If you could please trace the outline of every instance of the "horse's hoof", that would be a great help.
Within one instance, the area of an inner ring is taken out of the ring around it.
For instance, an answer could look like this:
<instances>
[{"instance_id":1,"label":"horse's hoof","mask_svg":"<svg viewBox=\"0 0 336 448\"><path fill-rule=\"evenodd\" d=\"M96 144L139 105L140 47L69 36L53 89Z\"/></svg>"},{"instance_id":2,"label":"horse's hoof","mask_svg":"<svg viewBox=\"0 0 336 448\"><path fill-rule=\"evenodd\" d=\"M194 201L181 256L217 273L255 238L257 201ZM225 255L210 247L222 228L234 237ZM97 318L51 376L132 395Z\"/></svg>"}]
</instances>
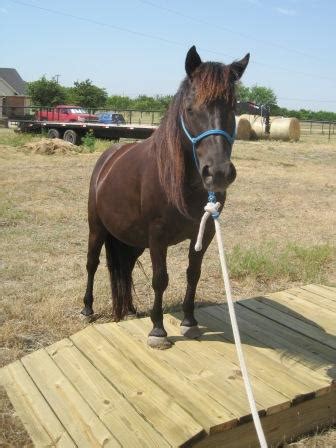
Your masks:
<instances>
[{"instance_id":1,"label":"horse's hoof","mask_svg":"<svg viewBox=\"0 0 336 448\"><path fill-rule=\"evenodd\" d=\"M92 316L94 313L92 308L90 307L85 306L81 311L81 315L85 316L86 317Z\"/></svg>"},{"instance_id":2,"label":"horse's hoof","mask_svg":"<svg viewBox=\"0 0 336 448\"><path fill-rule=\"evenodd\" d=\"M195 339L201 337L202 334L201 331L197 325L189 327L181 325L180 330L181 328L181 334L185 337L191 339Z\"/></svg>"},{"instance_id":3,"label":"horse's hoof","mask_svg":"<svg viewBox=\"0 0 336 448\"><path fill-rule=\"evenodd\" d=\"M138 316L137 315L136 311L132 312L134 311L129 310L127 314L127 319L134 319Z\"/></svg>"},{"instance_id":4,"label":"horse's hoof","mask_svg":"<svg viewBox=\"0 0 336 448\"><path fill-rule=\"evenodd\" d=\"M172 343L166 337L150 336L152 335L148 336L147 342L148 346L154 349L165 350L165 349L169 349L172 345Z\"/></svg>"}]
</instances>

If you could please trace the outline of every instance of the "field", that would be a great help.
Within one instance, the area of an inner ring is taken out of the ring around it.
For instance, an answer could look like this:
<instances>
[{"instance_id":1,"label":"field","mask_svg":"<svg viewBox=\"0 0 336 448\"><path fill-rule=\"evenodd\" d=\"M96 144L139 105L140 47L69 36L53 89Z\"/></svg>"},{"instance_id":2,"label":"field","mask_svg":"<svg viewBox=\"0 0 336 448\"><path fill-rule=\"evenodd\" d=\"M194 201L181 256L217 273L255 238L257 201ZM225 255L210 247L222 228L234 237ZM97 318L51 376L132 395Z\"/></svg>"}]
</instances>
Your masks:
<instances>
[{"instance_id":1,"label":"field","mask_svg":"<svg viewBox=\"0 0 336 448\"><path fill-rule=\"evenodd\" d=\"M22 150L22 145L33 137L16 135L10 131L0 130L0 168L1 172L0 209L1 244L0 260L1 292L0 365L5 365L30 352L60 339L83 328L88 322L79 317L85 285L85 272L87 236L86 207L89 179L95 161L108 142L96 141L96 150L62 155L41 155ZM238 298L314 282L336 286L335 214L336 204L336 141L329 143L318 135L306 136L298 143L272 142L236 142L232 156L239 176L229 191L227 202L221 219L223 235L229 262L234 296ZM198 305L223 301L222 283L215 244L213 242L205 258L197 296ZM170 284L165 297L165 309L178 307L184 294L187 242L169 249L169 262ZM0 446L31 446L25 430L16 417L4 393L1 394ZM136 294L135 305L142 314L147 312L153 300L149 257L146 252L141 258L143 269L136 268L134 276ZM95 290L95 309L98 322L111 320L109 283L103 253L100 267L97 272ZM312 437L291 446L330 447L336 445L335 432L331 431L327 435Z\"/></svg>"}]
</instances>

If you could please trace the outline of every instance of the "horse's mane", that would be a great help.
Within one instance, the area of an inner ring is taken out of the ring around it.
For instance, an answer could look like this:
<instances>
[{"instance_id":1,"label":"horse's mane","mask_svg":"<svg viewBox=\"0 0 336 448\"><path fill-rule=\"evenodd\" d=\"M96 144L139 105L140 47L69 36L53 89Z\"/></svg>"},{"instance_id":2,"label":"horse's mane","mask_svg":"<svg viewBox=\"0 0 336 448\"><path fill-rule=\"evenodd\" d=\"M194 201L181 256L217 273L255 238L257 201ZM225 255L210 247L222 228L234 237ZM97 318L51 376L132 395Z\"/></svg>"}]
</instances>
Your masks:
<instances>
[{"instance_id":1,"label":"horse's mane","mask_svg":"<svg viewBox=\"0 0 336 448\"><path fill-rule=\"evenodd\" d=\"M169 202L175 206L183 214L188 215L184 197L184 185L185 167L184 152L182 146L183 137L181 128L180 117L185 108L185 100L190 89L191 88L195 89L195 104L199 106L206 104L217 99L222 99L229 105L233 107L235 102L234 84L230 77L230 67L220 63L211 62L202 63L194 72L191 81L187 76L182 82L168 109L166 114L159 127L153 135L155 145L158 169L160 182L167 196Z\"/></svg>"}]
</instances>

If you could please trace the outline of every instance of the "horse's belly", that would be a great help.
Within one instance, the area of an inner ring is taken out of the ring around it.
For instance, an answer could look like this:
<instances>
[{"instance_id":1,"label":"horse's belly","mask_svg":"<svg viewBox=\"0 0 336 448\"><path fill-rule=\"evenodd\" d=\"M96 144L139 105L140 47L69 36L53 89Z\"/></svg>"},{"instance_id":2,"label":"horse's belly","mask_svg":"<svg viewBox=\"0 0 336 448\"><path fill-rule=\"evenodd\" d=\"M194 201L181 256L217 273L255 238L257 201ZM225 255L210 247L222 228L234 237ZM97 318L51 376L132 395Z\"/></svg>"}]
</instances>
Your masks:
<instances>
[{"instance_id":1,"label":"horse's belly","mask_svg":"<svg viewBox=\"0 0 336 448\"><path fill-rule=\"evenodd\" d=\"M143 248L148 247L148 230L146 224L145 226L140 216L135 208L128 209L127 205L122 203L114 204L112 199L109 204L102 204L98 210L98 214L104 226L109 233L119 240L128 245L136 247L141 247Z\"/></svg>"}]
</instances>

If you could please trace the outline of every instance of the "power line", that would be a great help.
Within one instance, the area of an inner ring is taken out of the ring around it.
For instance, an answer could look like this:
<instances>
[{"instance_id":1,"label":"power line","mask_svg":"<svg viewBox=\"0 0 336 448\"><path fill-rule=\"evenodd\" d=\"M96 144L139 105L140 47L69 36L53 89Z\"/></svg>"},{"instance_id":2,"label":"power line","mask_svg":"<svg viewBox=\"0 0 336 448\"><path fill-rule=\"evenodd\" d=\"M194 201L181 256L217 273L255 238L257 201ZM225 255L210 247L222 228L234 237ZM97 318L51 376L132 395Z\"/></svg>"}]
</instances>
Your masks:
<instances>
[{"instance_id":1,"label":"power line","mask_svg":"<svg viewBox=\"0 0 336 448\"><path fill-rule=\"evenodd\" d=\"M289 48L274 42L267 41L245 33L222 26L220 26L214 23L210 22L182 13L179 11L163 6L157 4L149 0L137 0L140 2L162 10L181 17L186 18L197 23L202 24L221 30L227 31L231 33L242 37L249 40L253 40L261 43L265 45L274 47L290 52L295 53L308 58L325 62L319 58L293 48Z\"/></svg>"},{"instance_id":2,"label":"power line","mask_svg":"<svg viewBox=\"0 0 336 448\"><path fill-rule=\"evenodd\" d=\"M30 7L41 10L47 12L63 16L90 23L101 26L136 35L149 38L176 45L184 47L184 44L164 38L141 32L133 30L123 27L106 23L89 18L80 16L65 12L40 6L31 4L20 0L8 0L15 3L25 6Z\"/></svg>"},{"instance_id":3,"label":"power line","mask_svg":"<svg viewBox=\"0 0 336 448\"><path fill-rule=\"evenodd\" d=\"M158 36L133 30L128 28L113 25L93 19L76 15L69 13L36 5L31 4L24 1L18 0L8 0L14 3L51 13L67 17L101 26L136 35L143 37L152 39L171 44L181 47L185 47L185 44L180 42L175 41ZM256 61L253 61L254 64L263 66L268 68L272 70L279 70L287 72L298 75L312 77L330 81L335 82L336 79L298 71L294 71L290 69L284 67L274 66ZM211 50L204 48L198 47L203 51L227 57L233 57L225 53Z\"/></svg>"},{"instance_id":4,"label":"power line","mask_svg":"<svg viewBox=\"0 0 336 448\"><path fill-rule=\"evenodd\" d=\"M320 100L315 99L311 99L293 98L281 97L277 97L277 99L281 100L292 101L296 101L318 103L320 102L325 103L336 103L336 100L328 100L324 99Z\"/></svg>"}]
</instances>

